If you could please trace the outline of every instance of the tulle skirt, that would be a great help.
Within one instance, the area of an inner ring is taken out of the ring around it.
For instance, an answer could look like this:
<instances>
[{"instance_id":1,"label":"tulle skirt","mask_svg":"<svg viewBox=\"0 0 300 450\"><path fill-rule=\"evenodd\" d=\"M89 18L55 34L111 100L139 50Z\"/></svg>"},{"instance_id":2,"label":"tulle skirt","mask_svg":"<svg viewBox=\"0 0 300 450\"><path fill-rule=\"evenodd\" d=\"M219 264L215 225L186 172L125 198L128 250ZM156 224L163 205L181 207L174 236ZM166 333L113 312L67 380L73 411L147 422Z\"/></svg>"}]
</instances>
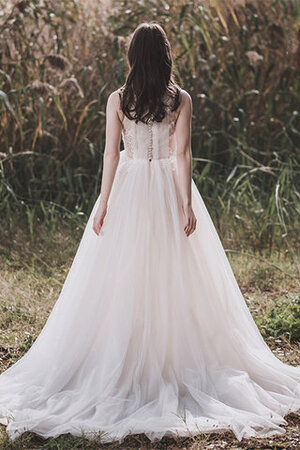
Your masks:
<instances>
[{"instance_id":1,"label":"tulle skirt","mask_svg":"<svg viewBox=\"0 0 300 450\"><path fill-rule=\"evenodd\" d=\"M128 434L145 433L152 441L165 436L192 436L204 432L232 430L237 439L267 436L284 433L285 414L300 410L300 367L288 366L275 357L262 338L245 302L214 226L196 185L192 180L192 204L197 220L197 229L190 237L185 236L179 201L176 162L169 159L154 160L130 159L123 149L115 177L101 234L97 236L92 229L93 218L101 196L99 196L88 221L75 257L58 299L42 331L28 352L0 376L0 423L7 425L7 430L12 440L28 429L46 438L68 433L90 437L101 435L103 442L122 441Z\"/></svg>"}]
</instances>

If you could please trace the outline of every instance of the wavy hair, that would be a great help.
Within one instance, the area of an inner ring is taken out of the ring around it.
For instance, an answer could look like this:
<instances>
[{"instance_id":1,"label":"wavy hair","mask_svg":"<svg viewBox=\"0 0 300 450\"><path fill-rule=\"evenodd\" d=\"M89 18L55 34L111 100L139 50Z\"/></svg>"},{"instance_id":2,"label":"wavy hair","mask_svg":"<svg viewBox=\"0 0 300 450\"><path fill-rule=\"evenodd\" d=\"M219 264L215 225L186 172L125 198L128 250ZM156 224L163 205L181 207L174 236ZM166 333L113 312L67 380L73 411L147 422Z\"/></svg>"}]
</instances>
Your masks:
<instances>
[{"instance_id":1,"label":"wavy hair","mask_svg":"<svg viewBox=\"0 0 300 450\"><path fill-rule=\"evenodd\" d=\"M121 108L123 112L130 120L141 121L147 124L150 120L161 122L165 116L168 108L172 111L176 110L180 102L180 87L175 81L174 77L171 51L171 47L165 32L159 24L151 22L146 24L146 22L139 25L135 30L131 39L127 55L127 59L130 69L125 82L121 89L120 96Z\"/></svg>"}]
</instances>

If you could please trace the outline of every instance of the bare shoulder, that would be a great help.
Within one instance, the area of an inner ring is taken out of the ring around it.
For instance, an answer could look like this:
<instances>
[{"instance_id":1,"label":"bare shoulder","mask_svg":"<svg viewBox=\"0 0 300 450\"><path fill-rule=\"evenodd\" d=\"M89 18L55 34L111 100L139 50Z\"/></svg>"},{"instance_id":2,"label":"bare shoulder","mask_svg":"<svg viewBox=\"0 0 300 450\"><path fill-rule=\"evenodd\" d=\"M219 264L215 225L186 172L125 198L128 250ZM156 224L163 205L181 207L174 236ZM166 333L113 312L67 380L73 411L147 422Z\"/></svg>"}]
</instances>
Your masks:
<instances>
[{"instance_id":1,"label":"bare shoulder","mask_svg":"<svg viewBox=\"0 0 300 450\"><path fill-rule=\"evenodd\" d=\"M181 89L180 93L181 99L181 106L184 107L188 107L192 105L192 99L190 95L186 90L182 89Z\"/></svg>"},{"instance_id":2,"label":"bare shoulder","mask_svg":"<svg viewBox=\"0 0 300 450\"><path fill-rule=\"evenodd\" d=\"M107 103L107 110L112 112L118 116L120 121L122 121L124 115L121 109L121 105L120 98L121 89L119 88L112 92L111 92L108 98Z\"/></svg>"},{"instance_id":3,"label":"bare shoulder","mask_svg":"<svg viewBox=\"0 0 300 450\"><path fill-rule=\"evenodd\" d=\"M177 118L182 117L190 117L192 113L192 99L190 95L186 90L182 89L180 91L180 103L178 109L178 114Z\"/></svg>"},{"instance_id":4,"label":"bare shoulder","mask_svg":"<svg viewBox=\"0 0 300 450\"><path fill-rule=\"evenodd\" d=\"M119 97L120 89L114 90L116 91L111 92L108 98L108 103L112 106L118 107L119 103Z\"/></svg>"}]
</instances>

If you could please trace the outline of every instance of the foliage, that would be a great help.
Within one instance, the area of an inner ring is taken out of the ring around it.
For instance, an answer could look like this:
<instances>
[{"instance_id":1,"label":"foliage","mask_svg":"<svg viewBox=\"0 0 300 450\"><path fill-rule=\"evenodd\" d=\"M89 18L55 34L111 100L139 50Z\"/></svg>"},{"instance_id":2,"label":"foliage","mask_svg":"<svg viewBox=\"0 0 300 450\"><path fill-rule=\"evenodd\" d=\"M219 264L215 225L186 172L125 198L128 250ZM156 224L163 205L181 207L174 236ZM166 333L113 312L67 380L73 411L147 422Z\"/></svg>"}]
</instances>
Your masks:
<instances>
[{"instance_id":1,"label":"foliage","mask_svg":"<svg viewBox=\"0 0 300 450\"><path fill-rule=\"evenodd\" d=\"M0 21L0 156L0 213L6 218L12 231L19 217L25 217L32 236L39 219L54 228L61 217L74 218L89 213L99 192L105 139L105 107L108 94L124 82L127 70L125 53L128 37L138 23L153 20L160 22L166 30L173 48L176 75L180 84L193 96L193 127L192 146L194 158L193 168L194 178L222 236L230 242L292 251L299 228L300 196L299 115L300 55L299 32L300 8L298 0L219 1L147 0L143 2L112 1L107 8L101 3L74 0L20 1L8 7L1 1L5 12Z\"/></svg>"},{"instance_id":2,"label":"foliage","mask_svg":"<svg viewBox=\"0 0 300 450\"><path fill-rule=\"evenodd\" d=\"M300 341L300 295L293 299L286 298L285 301L279 300L270 308L264 316L259 317L257 321L264 336L272 336L276 337L281 336L285 336L291 342Z\"/></svg>"}]
</instances>

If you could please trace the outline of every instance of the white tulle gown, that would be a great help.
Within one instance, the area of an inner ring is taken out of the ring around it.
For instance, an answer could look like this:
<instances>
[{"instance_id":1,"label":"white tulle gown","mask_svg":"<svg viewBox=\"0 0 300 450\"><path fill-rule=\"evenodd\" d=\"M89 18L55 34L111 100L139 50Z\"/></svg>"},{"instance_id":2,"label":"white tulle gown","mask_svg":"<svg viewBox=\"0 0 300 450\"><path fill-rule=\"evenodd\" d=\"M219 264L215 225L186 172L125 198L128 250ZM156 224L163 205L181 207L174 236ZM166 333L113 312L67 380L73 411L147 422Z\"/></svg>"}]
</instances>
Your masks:
<instances>
[{"instance_id":1,"label":"white tulle gown","mask_svg":"<svg viewBox=\"0 0 300 450\"><path fill-rule=\"evenodd\" d=\"M0 422L6 425L12 440L28 429L46 438L66 433L91 437L101 432L103 442L120 441L128 434L145 433L152 441L166 436L191 436L203 432L231 430L238 439L284 433L285 414L300 410L300 368L287 365L276 358L264 341L247 307L212 221L194 182L192 180L192 204L197 220L197 229L190 237L185 236L178 198L176 147L176 112L169 111L163 121L145 124L124 118L122 136L124 144L112 189L102 232L98 237L92 229L92 222L100 197L96 201L75 257L59 297L43 329L29 351L16 363L0 376Z\"/></svg>"}]
</instances>

